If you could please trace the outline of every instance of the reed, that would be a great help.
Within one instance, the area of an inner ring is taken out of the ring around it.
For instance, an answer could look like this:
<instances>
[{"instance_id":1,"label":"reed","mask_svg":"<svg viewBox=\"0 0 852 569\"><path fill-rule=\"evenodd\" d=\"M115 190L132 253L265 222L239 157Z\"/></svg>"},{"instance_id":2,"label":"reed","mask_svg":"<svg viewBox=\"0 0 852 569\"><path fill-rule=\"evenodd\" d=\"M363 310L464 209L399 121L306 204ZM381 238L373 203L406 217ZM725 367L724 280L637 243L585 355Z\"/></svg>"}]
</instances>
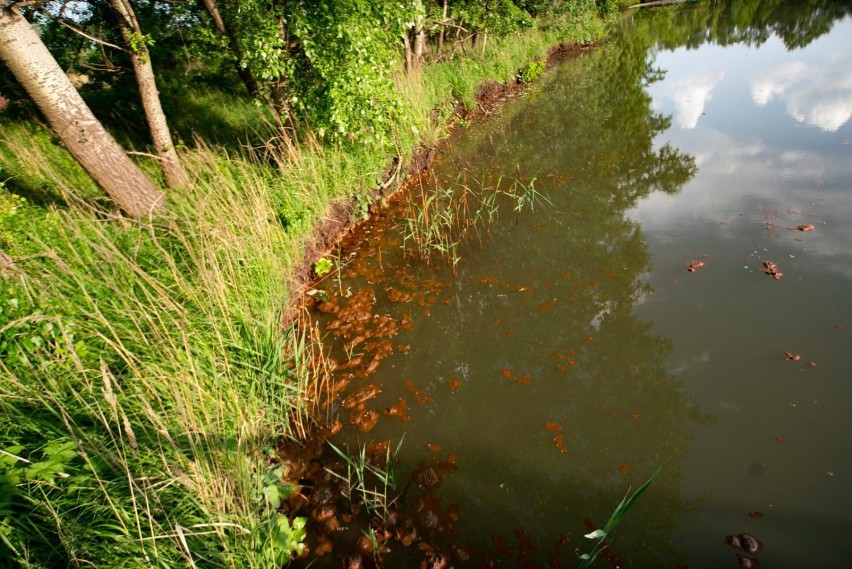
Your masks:
<instances>
[{"instance_id":1,"label":"reed","mask_svg":"<svg viewBox=\"0 0 852 569\"><path fill-rule=\"evenodd\" d=\"M346 463L346 475L333 470L328 470L331 474L345 483L346 495L350 502L366 509L370 514L377 515L383 520L387 517L388 510L398 499L394 492L397 486L394 467L403 442L401 439L395 449L391 450L390 445L386 446L384 456L375 457L371 459L368 455L367 447L363 445L359 447L357 454L351 455L329 442L329 446Z\"/></svg>"},{"instance_id":2,"label":"reed","mask_svg":"<svg viewBox=\"0 0 852 569\"><path fill-rule=\"evenodd\" d=\"M526 183L514 180L506 187L502 177L490 184L484 179L472 183L467 181L467 173L461 173L454 184L447 187L423 188L408 200L402 214L396 225L402 236L405 254L418 258L428 263L435 259L448 262L454 269L463 257L463 247L475 244L481 245L493 223L499 218L501 209L510 208L517 218L525 209L534 210L535 204L547 200L535 187L535 178Z\"/></svg>"}]
</instances>

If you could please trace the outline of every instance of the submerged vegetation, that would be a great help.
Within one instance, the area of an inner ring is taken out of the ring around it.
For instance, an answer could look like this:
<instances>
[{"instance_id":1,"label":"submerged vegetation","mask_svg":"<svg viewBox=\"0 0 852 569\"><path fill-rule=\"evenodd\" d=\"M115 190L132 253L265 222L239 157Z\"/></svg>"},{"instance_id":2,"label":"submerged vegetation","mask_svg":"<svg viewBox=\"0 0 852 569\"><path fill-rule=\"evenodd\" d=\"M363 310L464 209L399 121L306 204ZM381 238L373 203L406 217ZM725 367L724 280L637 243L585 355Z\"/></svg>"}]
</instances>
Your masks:
<instances>
[{"instance_id":1,"label":"submerged vegetation","mask_svg":"<svg viewBox=\"0 0 852 569\"><path fill-rule=\"evenodd\" d=\"M535 178L526 183L515 179L506 190L501 178L492 186L483 181L466 183L461 173L455 184L429 191L422 190L408 200L400 222L404 252L429 262L434 256L447 261L455 268L462 256L461 248L471 243L474 238L479 244L500 212L500 201L508 201L516 217L525 209L533 209L536 202L545 199L535 188Z\"/></svg>"}]
</instances>

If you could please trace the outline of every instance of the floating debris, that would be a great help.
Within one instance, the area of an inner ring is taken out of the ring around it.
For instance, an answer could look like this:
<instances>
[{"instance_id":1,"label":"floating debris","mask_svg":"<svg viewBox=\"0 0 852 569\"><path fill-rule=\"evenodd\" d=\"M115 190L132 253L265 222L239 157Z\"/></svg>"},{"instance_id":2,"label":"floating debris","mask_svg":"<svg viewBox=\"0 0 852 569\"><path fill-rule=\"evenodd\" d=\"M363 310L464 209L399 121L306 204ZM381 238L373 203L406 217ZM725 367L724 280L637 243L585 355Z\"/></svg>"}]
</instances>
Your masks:
<instances>
[{"instance_id":1,"label":"floating debris","mask_svg":"<svg viewBox=\"0 0 852 569\"><path fill-rule=\"evenodd\" d=\"M802 358L802 356L798 354L794 354L790 352L786 351L783 352L786 360L791 361L800 361Z\"/></svg>"},{"instance_id":2,"label":"floating debris","mask_svg":"<svg viewBox=\"0 0 852 569\"><path fill-rule=\"evenodd\" d=\"M750 554L757 554L763 547L763 543L751 534L745 533L726 536L725 542L732 547Z\"/></svg>"},{"instance_id":3,"label":"floating debris","mask_svg":"<svg viewBox=\"0 0 852 569\"><path fill-rule=\"evenodd\" d=\"M380 387L376 385L366 385L354 391L343 400L342 406L347 409L352 409L361 408L368 401L376 397L381 391Z\"/></svg>"},{"instance_id":4,"label":"floating debris","mask_svg":"<svg viewBox=\"0 0 852 569\"><path fill-rule=\"evenodd\" d=\"M411 418L408 414L408 405L407 400L403 398L399 398L398 402L385 408L383 411L383 415L397 417L403 421L407 422L411 420Z\"/></svg>"},{"instance_id":5,"label":"floating debris","mask_svg":"<svg viewBox=\"0 0 852 569\"><path fill-rule=\"evenodd\" d=\"M769 260L763 260L762 263L764 267L764 273L770 276L774 279L778 280L783 277L783 273L781 272L777 263L773 261Z\"/></svg>"},{"instance_id":6,"label":"floating debris","mask_svg":"<svg viewBox=\"0 0 852 569\"><path fill-rule=\"evenodd\" d=\"M705 263L701 261L697 260L693 260L687 264L686 272L695 272L699 269L704 267Z\"/></svg>"},{"instance_id":7,"label":"floating debris","mask_svg":"<svg viewBox=\"0 0 852 569\"><path fill-rule=\"evenodd\" d=\"M748 557L741 555L737 555L738 565L743 569L759 569L762 567L758 559Z\"/></svg>"},{"instance_id":8,"label":"floating debris","mask_svg":"<svg viewBox=\"0 0 852 569\"><path fill-rule=\"evenodd\" d=\"M814 231L816 227L812 224L804 224L796 227L797 230L805 232Z\"/></svg>"}]
</instances>

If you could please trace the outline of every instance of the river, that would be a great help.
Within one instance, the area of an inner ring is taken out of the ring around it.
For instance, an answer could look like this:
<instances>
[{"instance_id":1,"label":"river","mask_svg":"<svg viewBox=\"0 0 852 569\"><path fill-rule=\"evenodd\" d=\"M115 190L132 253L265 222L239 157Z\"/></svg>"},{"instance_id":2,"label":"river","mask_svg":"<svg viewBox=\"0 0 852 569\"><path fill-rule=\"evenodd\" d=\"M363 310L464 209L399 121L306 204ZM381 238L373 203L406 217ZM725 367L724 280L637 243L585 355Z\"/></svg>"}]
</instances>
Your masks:
<instances>
[{"instance_id":1,"label":"river","mask_svg":"<svg viewBox=\"0 0 852 569\"><path fill-rule=\"evenodd\" d=\"M380 515L395 496L389 525L374 523L347 499L310 500L312 538L315 566L339 567L363 534L377 547L375 558L364 555L364 566L419 567L422 559L450 561L447 566L574 567L594 543L582 536L603 525L621 498L661 468L659 476L612 536L612 544L595 566L646 567L846 567L852 558L852 348L852 9L847 2L705 2L636 11L621 18L609 42L553 70L488 120L454 136L443 156L400 207L391 208L363 228L363 239L347 241L335 263L342 269L317 284L323 302L311 309L337 364L329 418L347 425L329 441L354 456L348 476L355 480L359 451L382 455L388 440L396 491L367 494ZM434 241L425 260L412 237L427 196L435 194L431 226L450 190L470 198L448 254ZM514 188L535 188L534 207L500 194ZM335 506L332 524L316 509L329 501ZM323 466L332 466L336 454L329 449Z\"/></svg>"}]
</instances>

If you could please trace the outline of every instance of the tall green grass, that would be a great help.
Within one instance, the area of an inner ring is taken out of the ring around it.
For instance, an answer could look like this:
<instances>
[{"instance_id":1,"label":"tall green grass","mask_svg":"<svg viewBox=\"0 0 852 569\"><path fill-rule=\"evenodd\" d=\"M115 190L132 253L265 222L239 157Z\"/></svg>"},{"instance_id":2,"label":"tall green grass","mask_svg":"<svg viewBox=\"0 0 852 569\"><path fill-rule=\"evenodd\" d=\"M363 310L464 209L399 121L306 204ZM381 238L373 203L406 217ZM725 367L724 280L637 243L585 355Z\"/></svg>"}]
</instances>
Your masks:
<instances>
[{"instance_id":1,"label":"tall green grass","mask_svg":"<svg viewBox=\"0 0 852 569\"><path fill-rule=\"evenodd\" d=\"M172 196L167 214L156 220L137 224L76 208L49 212L52 234L37 239L42 253L16 261L25 276L4 286L2 298L0 385L0 413L9 419L0 429L4 461L0 474L13 496L0 507L0 533L7 552L34 566L73 563L180 566L202 562L228 566L267 566L268 556L282 563L288 556L286 540L275 549L284 521L265 499L263 475L269 463L258 454L266 447L273 458L277 440L303 437L317 380L311 365L311 342L302 335L280 328L286 293L286 276L301 254L298 235L290 235L278 222L270 181L276 179L275 168L202 150L184 154L184 161L198 182L184 193Z\"/></svg>"}]
</instances>

